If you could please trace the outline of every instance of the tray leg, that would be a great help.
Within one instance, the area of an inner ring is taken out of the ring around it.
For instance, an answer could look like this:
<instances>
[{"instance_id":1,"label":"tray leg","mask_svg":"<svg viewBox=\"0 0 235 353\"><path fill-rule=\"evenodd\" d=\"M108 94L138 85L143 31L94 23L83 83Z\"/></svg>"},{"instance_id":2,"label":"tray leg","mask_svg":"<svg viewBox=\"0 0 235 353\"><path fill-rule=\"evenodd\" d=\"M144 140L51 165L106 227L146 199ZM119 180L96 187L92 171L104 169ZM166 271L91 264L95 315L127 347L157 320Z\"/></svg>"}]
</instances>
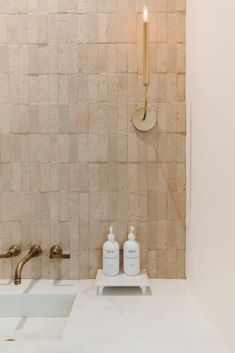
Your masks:
<instances>
[{"instance_id":1,"label":"tray leg","mask_svg":"<svg viewBox=\"0 0 235 353\"><path fill-rule=\"evenodd\" d=\"M104 287L105 286L98 286L97 289L97 295L102 295L102 294Z\"/></svg>"},{"instance_id":2,"label":"tray leg","mask_svg":"<svg viewBox=\"0 0 235 353\"><path fill-rule=\"evenodd\" d=\"M144 295L146 295L146 286L142 286L140 287L142 291L143 296Z\"/></svg>"}]
</instances>

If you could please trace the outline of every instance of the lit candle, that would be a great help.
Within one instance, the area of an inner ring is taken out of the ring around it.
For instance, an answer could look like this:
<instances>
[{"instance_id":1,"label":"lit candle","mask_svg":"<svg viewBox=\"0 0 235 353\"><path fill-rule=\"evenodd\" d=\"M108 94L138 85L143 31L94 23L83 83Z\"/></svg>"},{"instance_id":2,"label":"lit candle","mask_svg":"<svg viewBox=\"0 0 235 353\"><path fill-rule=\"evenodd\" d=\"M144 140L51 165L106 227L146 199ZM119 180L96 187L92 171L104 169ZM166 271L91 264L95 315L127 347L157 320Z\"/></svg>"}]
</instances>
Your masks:
<instances>
[{"instance_id":1,"label":"lit candle","mask_svg":"<svg viewBox=\"0 0 235 353\"><path fill-rule=\"evenodd\" d=\"M149 62L149 33L148 14L148 10L146 5L143 10L143 82L144 86L148 86L150 82Z\"/></svg>"}]
</instances>

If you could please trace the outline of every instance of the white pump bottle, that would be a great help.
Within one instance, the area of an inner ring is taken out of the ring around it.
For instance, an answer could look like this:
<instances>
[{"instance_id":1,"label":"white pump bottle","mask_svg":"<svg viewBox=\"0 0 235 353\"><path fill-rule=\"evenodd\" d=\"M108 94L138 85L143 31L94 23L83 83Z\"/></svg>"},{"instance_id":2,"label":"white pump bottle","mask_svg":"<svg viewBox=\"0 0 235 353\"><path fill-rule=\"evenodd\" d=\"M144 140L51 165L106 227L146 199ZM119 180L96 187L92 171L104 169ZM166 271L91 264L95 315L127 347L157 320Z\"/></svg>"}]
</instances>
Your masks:
<instances>
[{"instance_id":1,"label":"white pump bottle","mask_svg":"<svg viewBox=\"0 0 235 353\"><path fill-rule=\"evenodd\" d=\"M135 240L134 227L130 226L130 232L128 236L128 240L124 243L124 271L126 275L138 275L140 272L140 248L139 243Z\"/></svg>"},{"instance_id":2,"label":"white pump bottle","mask_svg":"<svg viewBox=\"0 0 235 353\"><path fill-rule=\"evenodd\" d=\"M103 271L104 275L109 276L114 276L118 274L119 272L119 244L115 240L115 236L113 233L113 226L109 228L108 240L104 243L103 248Z\"/></svg>"}]
</instances>

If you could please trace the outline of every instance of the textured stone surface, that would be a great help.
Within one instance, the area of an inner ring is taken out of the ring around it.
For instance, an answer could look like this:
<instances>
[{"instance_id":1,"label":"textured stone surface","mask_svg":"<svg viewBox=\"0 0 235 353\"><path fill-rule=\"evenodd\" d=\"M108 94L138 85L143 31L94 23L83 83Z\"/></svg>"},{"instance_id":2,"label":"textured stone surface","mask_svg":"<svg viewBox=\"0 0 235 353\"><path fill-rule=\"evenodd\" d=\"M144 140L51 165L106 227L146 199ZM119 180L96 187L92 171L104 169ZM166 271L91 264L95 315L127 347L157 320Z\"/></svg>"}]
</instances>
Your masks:
<instances>
[{"instance_id":1,"label":"textured stone surface","mask_svg":"<svg viewBox=\"0 0 235 353\"><path fill-rule=\"evenodd\" d=\"M126 240L129 224L135 226L141 246L141 261L151 277L170 278L183 278L185 273L185 62L185 0L149 0L151 51L151 84L149 88L149 102L158 115L158 123L154 129L146 133L137 132L132 126L131 115L142 104L144 91L142 83L142 8L145 1L45 0L24 1L0 1L0 246L0 251L6 250L11 243L20 243L25 253L32 243L40 243L44 251L42 256L25 266L23 276L35 278L94 278L97 268L102 266L102 246L111 223L121 245ZM71 259L62 261L49 260L48 251L52 244L61 244L64 250L71 253ZM0 277L11 277L17 259L0 261Z\"/></svg>"}]
</instances>

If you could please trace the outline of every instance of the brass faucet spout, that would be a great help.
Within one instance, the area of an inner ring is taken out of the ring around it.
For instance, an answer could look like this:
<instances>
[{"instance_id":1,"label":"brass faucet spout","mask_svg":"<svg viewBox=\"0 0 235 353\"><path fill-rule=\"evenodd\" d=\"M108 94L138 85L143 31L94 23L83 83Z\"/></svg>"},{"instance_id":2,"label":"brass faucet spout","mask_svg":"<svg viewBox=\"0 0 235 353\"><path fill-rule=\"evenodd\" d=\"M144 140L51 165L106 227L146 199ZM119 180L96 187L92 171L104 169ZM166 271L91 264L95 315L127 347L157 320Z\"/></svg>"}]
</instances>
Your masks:
<instances>
[{"instance_id":1,"label":"brass faucet spout","mask_svg":"<svg viewBox=\"0 0 235 353\"><path fill-rule=\"evenodd\" d=\"M20 260L17 265L15 272L14 280L14 284L17 285L21 283L21 277L23 266L32 258L38 256L42 253L41 247L38 245L33 245L30 249L29 253Z\"/></svg>"}]
</instances>

